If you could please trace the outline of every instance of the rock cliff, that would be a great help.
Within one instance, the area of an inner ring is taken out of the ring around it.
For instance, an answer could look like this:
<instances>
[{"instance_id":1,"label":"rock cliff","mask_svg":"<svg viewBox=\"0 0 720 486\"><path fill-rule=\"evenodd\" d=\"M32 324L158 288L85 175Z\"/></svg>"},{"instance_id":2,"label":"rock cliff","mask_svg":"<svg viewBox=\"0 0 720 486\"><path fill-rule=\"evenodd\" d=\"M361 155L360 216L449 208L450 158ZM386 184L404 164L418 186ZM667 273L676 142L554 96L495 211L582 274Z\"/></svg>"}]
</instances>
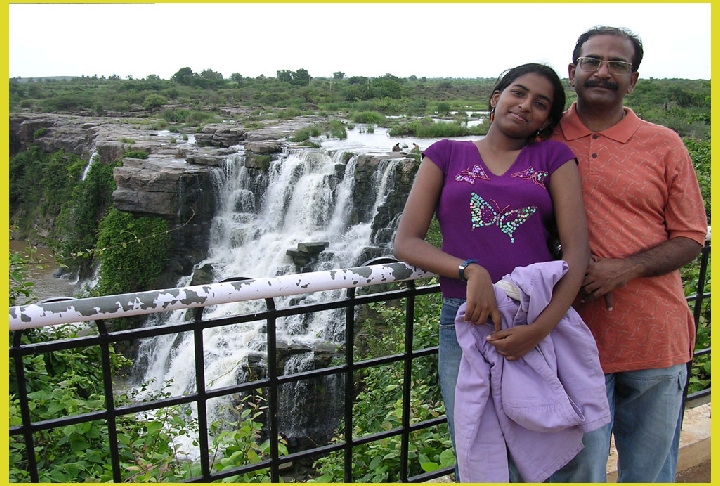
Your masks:
<instances>
[{"instance_id":1,"label":"rock cliff","mask_svg":"<svg viewBox=\"0 0 720 486\"><path fill-rule=\"evenodd\" d=\"M150 127L147 120L89 117L73 115L20 113L10 116L10 152L11 156L35 144L48 153L62 149L88 160L96 153L100 163L109 163L119 160L128 152L145 152L148 158L124 158L123 165L114 170L116 189L113 195L114 205L121 210L143 215L156 215L166 218L174 231L172 259L165 284L168 288L174 286L179 276L189 274L194 264L205 258L209 241L210 225L217 206L217 181L228 156L241 150L245 155L245 165L251 173L266 172L269 166L268 159L294 145L286 140L294 131L321 121L319 117L312 116L269 122L262 128L248 129L236 122L208 124L199 132L177 133ZM386 252L418 165L416 161L396 152L385 155L364 155L358 160L353 197L353 222L372 222L374 251L371 247L366 254L368 260ZM374 208L378 171L391 171L389 179L394 186L379 208ZM261 197L262 188L257 188L257 197Z\"/></svg>"}]
</instances>

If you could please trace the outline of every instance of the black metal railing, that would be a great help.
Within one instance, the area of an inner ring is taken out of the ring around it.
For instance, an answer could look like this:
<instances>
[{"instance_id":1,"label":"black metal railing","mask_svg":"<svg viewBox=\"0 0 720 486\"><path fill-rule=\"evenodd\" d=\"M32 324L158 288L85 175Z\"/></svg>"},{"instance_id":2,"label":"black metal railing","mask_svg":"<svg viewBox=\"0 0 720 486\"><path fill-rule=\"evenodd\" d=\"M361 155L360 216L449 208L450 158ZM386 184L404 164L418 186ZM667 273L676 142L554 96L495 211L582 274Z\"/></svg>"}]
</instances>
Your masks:
<instances>
[{"instance_id":1,"label":"black metal railing","mask_svg":"<svg viewBox=\"0 0 720 486\"><path fill-rule=\"evenodd\" d=\"M415 286L416 279L433 276L400 262L388 261L357 268L291 276L294 290L289 290L274 279L276 296L291 295L338 288L344 288L345 297L327 303L300 305L278 309L274 297L263 296L267 310L246 314L203 321L202 308L218 302L209 297L198 296L201 287L193 288L193 298L187 298L190 288L65 301L10 308L12 340L10 355L22 423L9 428L10 437L19 436L24 443L27 463L25 467L32 482L40 482L39 466L36 459L35 434L42 431L99 420L107 424L113 482L127 481L121 466L117 424L120 417L181 405L195 404L197 411L200 474L185 482L205 482L216 481L254 471L267 470L271 482L280 482L282 466L304 459L315 459L335 451L344 451L344 482L353 482L352 465L354 447L398 435L401 443L399 480L403 482L422 482L452 473L454 468L448 467L416 475L409 474L409 452L412 432L444 424L445 416L419 421L413 420L410 409L412 361L437 354L437 346L413 350L413 334L416 297L440 292L438 284ZM213 470L208 435L207 402L212 399L263 390L267 399L267 437L278 437L278 390L282 385L330 375L342 377L345 384L341 434L342 440L281 455L277 441L271 440L268 457L258 462L220 471ZM266 377L220 388L208 388L205 379L204 330L246 322L265 321L267 332L267 363L276 363L276 323L279 318L339 308L345 315L344 363L294 374L278 374L276 367L268 364ZM116 406L110 347L120 343L186 332L194 334L195 392L138 403ZM105 399L105 409L46 420L33 420L31 411L33 407L27 384L25 358L41 354L99 346ZM402 426L357 437L353 433L354 382L358 370L402 362ZM354 350L357 310L361 306L375 302L405 301L405 340L403 353L355 361ZM123 316L163 312L180 308L200 308L192 321L126 330L110 331L104 320ZM71 339L25 344L22 338L24 329L42 326L46 323L73 322L94 321L98 332ZM225 293L222 302L248 300L253 298L232 293L246 291L253 295L271 285L270 281L241 280L202 286L207 295ZM700 276L696 293L687 298L693 305L697 323L704 302L711 296L704 289L710 246L708 241L702 254ZM327 278L324 283L303 285L297 282L310 275ZM363 287L370 291L374 285L381 285L381 290L357 295L356 289ZM401 282L402 286L387 291L388 285ZM705 354L710 352L709 348L698 352Z\"/></svg>"}]
</instances>

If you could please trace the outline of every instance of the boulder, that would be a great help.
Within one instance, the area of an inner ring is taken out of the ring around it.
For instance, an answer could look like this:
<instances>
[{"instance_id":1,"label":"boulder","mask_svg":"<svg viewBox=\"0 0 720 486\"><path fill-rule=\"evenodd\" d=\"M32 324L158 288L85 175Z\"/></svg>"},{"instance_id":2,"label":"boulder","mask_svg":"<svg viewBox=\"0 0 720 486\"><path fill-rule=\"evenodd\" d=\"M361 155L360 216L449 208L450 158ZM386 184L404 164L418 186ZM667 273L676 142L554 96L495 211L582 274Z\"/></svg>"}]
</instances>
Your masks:
<instances>
[{"instance_id":1,"label":"boulder","mask_svg":"<svg viewBox=\"0 0 720 486\"><path fill-rule=\"evenodd\" d=\"M265 141L247 142L244 146L246 150L252 152L256 154L266 154L277 153L282 152L284 144L278 141L274 140L267 140Z\"/></svg>"},{"instance_id":2,"label":"boulder","mask_svg":"<svg viewBox=\"0 0 720 486\"><path fill-rule=\"evenodd\" d=\"M116 184L116 189L113 193L113 200L116 208L125 211L163 216L180 223L191 218L202 221L210 221L215 213L215 198L210 167L187 164L183 161L125 158L121 167L115 168L113 176Z\"/></svg>"}]
</instances>

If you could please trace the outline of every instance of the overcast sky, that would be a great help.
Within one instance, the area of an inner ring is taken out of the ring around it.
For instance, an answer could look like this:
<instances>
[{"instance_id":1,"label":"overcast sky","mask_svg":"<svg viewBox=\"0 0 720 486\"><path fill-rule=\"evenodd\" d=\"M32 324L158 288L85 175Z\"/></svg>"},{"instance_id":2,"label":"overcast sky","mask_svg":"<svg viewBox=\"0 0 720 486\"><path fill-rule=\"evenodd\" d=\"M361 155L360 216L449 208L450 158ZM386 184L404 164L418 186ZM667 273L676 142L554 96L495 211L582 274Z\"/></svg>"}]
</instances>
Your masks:
<instances>
[{"instance_id":1,"label":"overcast sky","mask_svg":"<svg viewBox=\"0 0 720 486\"><path fill-rule=\"evenodd\" d=\"M388 73L401 77L496 77L506 69L529 61L550 64L564 78L576 39L583 31L600 24L626 27L638 34L644 43L645 57L640 68L641 77L710 79L710 4L624 3L482 4L455 3L419 4L326 4L182 4L9 4L9 77L74 76L111 76L142 78L152 74L167 80L182 67L190 67L196 74L210 68L228 78L234 72L247 77L274 76L278 70L307 69L312 77L330 77L339 70L349 76L381 76Z\"/></svg>"}]
</instances>

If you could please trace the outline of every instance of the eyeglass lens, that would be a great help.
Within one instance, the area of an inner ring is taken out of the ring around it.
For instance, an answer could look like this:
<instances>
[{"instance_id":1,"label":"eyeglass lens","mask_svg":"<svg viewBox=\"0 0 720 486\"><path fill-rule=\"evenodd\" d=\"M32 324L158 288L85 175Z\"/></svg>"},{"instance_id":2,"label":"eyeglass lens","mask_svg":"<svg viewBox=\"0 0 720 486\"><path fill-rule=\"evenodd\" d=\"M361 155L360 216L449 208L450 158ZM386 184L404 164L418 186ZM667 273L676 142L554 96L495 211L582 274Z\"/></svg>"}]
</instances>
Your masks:
<instances>
[{"instance_id":1,"label":"eyeglass lens","mask_svg":"<svg viewBox=\"0 0 720 486\"><path fill-rule=\"evenodd\" d=\"M615 61L611 60L607 61L595 58L589 58L583 57L578 59L578 64L580 68L586 71L595 71L599 69L603 63L606 63L609 71L614 74L620 74L629 72L632 66L631 64L623 61Z\"/></svg>"}]
</instances>

